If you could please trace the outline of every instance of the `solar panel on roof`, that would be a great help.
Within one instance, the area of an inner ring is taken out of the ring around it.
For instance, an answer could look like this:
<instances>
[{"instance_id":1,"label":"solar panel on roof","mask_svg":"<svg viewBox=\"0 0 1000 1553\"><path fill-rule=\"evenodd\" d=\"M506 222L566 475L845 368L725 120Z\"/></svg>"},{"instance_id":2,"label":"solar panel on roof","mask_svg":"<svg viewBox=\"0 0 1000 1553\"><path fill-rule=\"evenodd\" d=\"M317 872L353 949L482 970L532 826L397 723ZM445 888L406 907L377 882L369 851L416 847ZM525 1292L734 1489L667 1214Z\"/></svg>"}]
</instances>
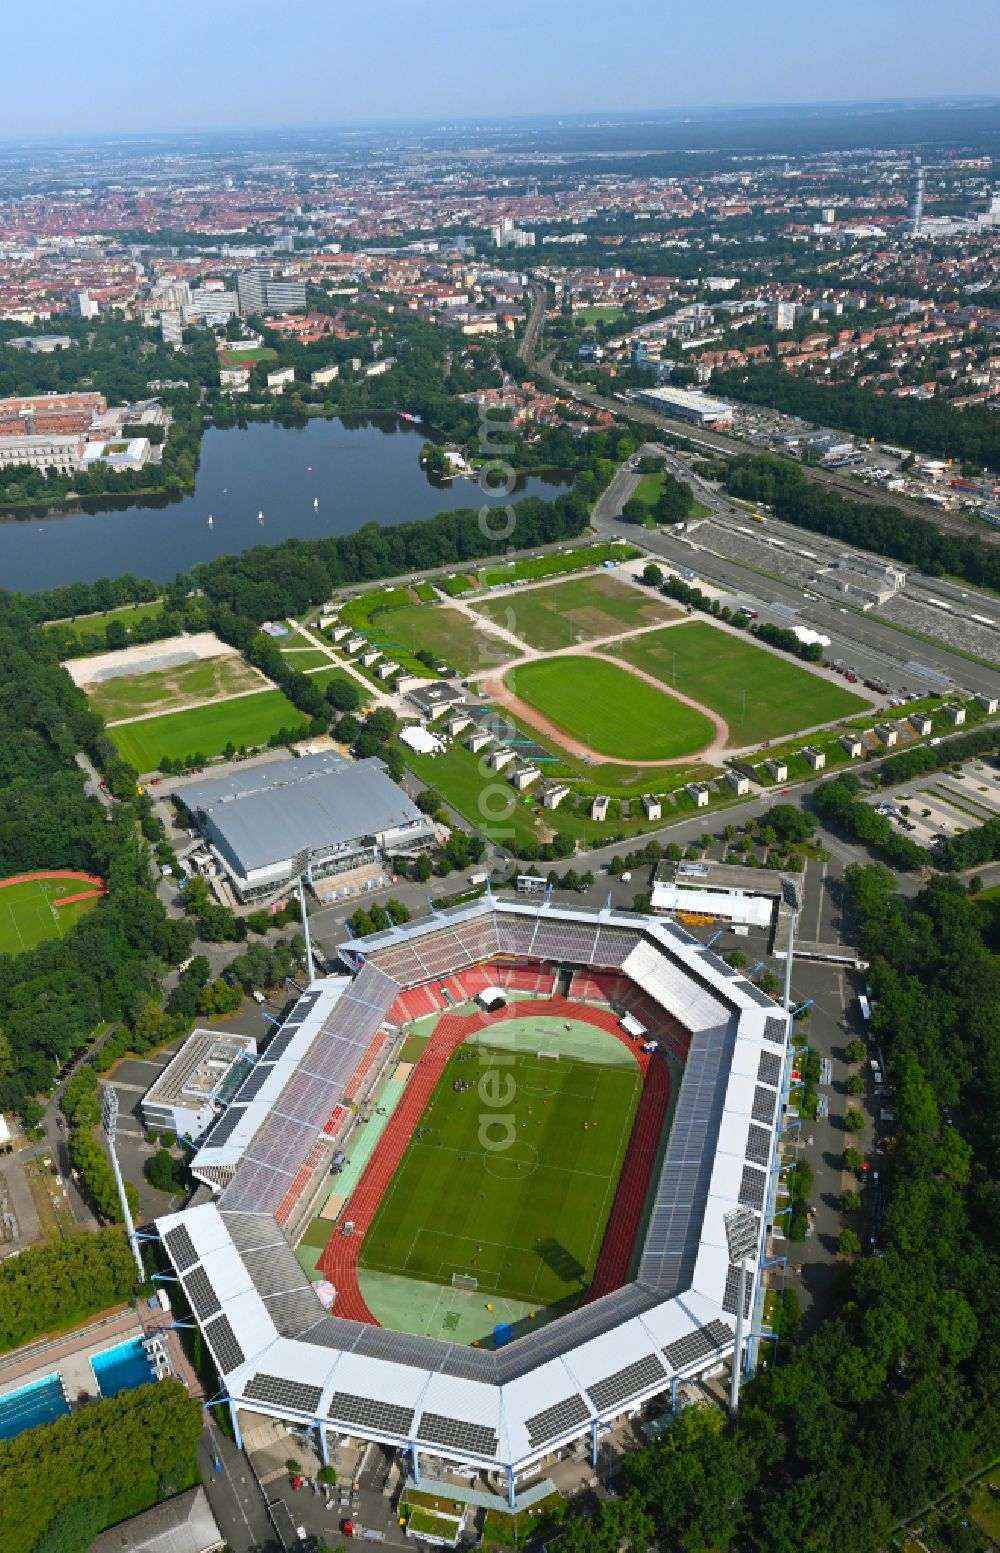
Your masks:
<instances>
[{"instance_id":1,"label":"solar panel on roof","mask_svg":"<svg viewBox=\"0 0 1000 1553\"><path fill-rule=\"evenodd\" d=\"M211 1129L206 1140L206 1147L212 1147L226 1143L240 1124L246 1112L246 1106L241 1104L234 1104L224 1111L214 1124Z\"/></svg>"},{"instance_id":2,"label":"solar panel on roof","mask_svg":"<svg viewBox=\"0 0 1000 1553\"><path fill-rule=\"evenodd\" d=\"M266 1062L272 1065L281 1058L296 1035L298 1026L290 1026L287 1021L268 1044L263 1055Z\"/></svg>"},{"instance_id":3,"label":"solar panel on roof","mask_svg":"<svg viewBox=\"0 0 1000 1553\"><path fill-rule=\"evenodd\" d=\"M525 1420L529 1443L532 1449L549 1440L553 1440L579 1425L589 1420L590 1414L584 1399L578 1394L574 1394Z\"/></svg>"},{"instance_id":4,"label":"solar panel on roof","mask_svg":"<svg viewBox=\"0 0 1000 1553\"><path fill-rule=\"evenodd\" d=\"M767 1009L774 1010L776 1006L774 1000L751 982L744 979L739 984L740 990L756 1004Z\"/></svg>"},{"instance_id":5,"label":"solar panel on roof","mask_svg":"<svg viewBox=\"0 0 1000 1553\"><path fill-rule=\"evenodd\" d=\"M762 1126L750 1124L745 1156L747 1160L760 1165L766 1166L770 1155L771 1133Z\"/></svg>"},{"instance_id":6,"label":"solar panel on roof","mask_svg":"<svg viewBox=\"0 0 1000 1553\"><path fill-rule=\"evenodd\" d=\"M177 1272L182 1272L196 1263L199 1259L198 1253L195 1249L187 1228L182 1224L165 1233L164 1240L172 1262Z\"/></svg>"},{"instance_id":7,"label":"solar panel on roof","mask_svg":"<svg viewBox=\"0 0 1000 1553\"><path fill-rule=\"evenodd\" d=\"M315 1321L318 1299L311 1286L265 1296L264 1303L278 1330L283 1336L295 1336L305 1330Z\"/></svg>"},{"instance_id":8,"label":"solar panel on roof","mask_svg":"<svg viewBox=\"0 0 1000 1553\"><path fill-rule=\"evenodd\" d=\"M665 1348L664 1353L668 1362L675 1371L682 1370L731 1343L733 1338L733 1331L722 1322L715 1320L706 1326L700 1327Z\"/></svg>"},{"instance_id":9,"label":"solar panel on roof","mask_svg":"<svg viewBox=\"0 0 1000 1553\"><path fill-rule=\"evenodd\" d=\"M603 1412L627 1401L666 1378L666 1372L658 1357L652 1352L602 1380L587 1387L587 1394L595 1407Z\"/></svg>"},{"instance_id":10,"label":"solar panel on roof","mask_svg":"<svg viewBox=\"0 0 1000 1553\"><path fill-rule=\"evenodd\" d=\"M238 1091L238 1100L242 1103L250 1100L256 1097L267 1082L274 1070L273 1065L266 1062L261 1062L256 1065Z\"/></svg>"},{"instance_id":11,"label":"solar panel on roof","mask_svg":"<svg viewBox=\"0 0 1000 1553\"><path fill-rule=\"evenodd\" d=\"M739 1194L739 1201L741 1205L762 1210L764 1205L765 1193L767 1178L765 1172L749 1164L744 1166Z\"/></svg>"},{"instance_id":12,"label":"solar panel on roof","mask_svg":"<svg viewBox=\"0 0 1000 1553\"><path fill-rule=\"evenodd\" d=\"M428 1443L456 1449L480 1456L495 1456L498 1445L497 1435L493 1429L432 1412L424 1412L421 1418L418 1432L421 1440Z\"/></svg>"},{"instance_id":13,"label":"solar panel on roof","mask_svg":"<svg viewBox=\"0 0 1000 1553\"><path fill-rule=\"evenodd\" d=\"M782 1060L777 1054L766 1051L762 1051L759 1056L758 1071L758 1081L772 1085L776 1087L780 1085L782 1070Z\"/></svg>"},{"instance_id":14,"label":"solar panel on roof","mask_svg":"<svg viewBox=\"0 0 1000 1553\"><path fill-rule=\"evenodd\" d=\"M247 1399L275 1406L286 1407L301 1413L315 1414L322 1394L322 1387L288 1380L265 1373L257 1372L243 1388L243 1396Z\"/></svg>"},{"instance_id":15,"label":"solar panel on roof","mask_svg":"<svg viewBox=\"0 0 1000 1553\"><path fill-rule=\"evenodd\" d=\"M190 1304L200 1320L210 1316L221 1310L221 1304L203 1266L199 1266L181 1278L181 1282Z\"/></svg>"},{"instance_id":16,"label":"solar panel on roof","mask_svg":"<svg viewBox=\"0 0 1000 1553\"><path fill-rule=\"evenodd\" d=\"M787 1019L783 1016L779 1017L771 1016L765 1019L763 1033L765 1039L775 1044L785 1046L787 1030Z\"/></svg>"},{"instance_id":17,"label":"solar panel on roof","mask_svg":"<svg viewBox=\"0 0 1000 1553\"><path fill-rule=\"evenodd\" d=\"M244 1353L233 1332L230 1322L224 1314L206 1324L203 1328L203 1334L208 1342L218 1368L221 1374L226 1375L238 1369L244 1362Z\"/></svg>"},{"instance_id":18,"label":"solar panel on roof","mask_svg":"<svg viewBox=\"0 0 1000 1553\"><path fill-rule=\"evenodd\" d=\"M409 1438L414 1416L414 1408L376 1401L366 1397L335 1390L331 1398L327 1413L329 1419L336 1422L373 1429L379 1432L405 1438Z\"/></svg>"},{"instance_id":19,"label":"solar panel on roof","mask_svg":"<svg viewBox=\"0 0 1000 1553\"><path fill-rule=\"evenodd\" d=\"M734 1335L733 1329L717 1318L702 1329L717 1350L724 1347L731 1342Z\"/></svg>"},{"instance_id":20,"label":"solar panel on roof","mask_svg":"<svg viewBox=\"0 0 1000 1553\"><path fill-rule=\"evenodd\" d=\"M776 1100L777 1096L775 1091L762 1085L756 1085L751 1108L751 1114L754 1120L769 1125L773 1124Z\"/></svg>"}]
</instances>

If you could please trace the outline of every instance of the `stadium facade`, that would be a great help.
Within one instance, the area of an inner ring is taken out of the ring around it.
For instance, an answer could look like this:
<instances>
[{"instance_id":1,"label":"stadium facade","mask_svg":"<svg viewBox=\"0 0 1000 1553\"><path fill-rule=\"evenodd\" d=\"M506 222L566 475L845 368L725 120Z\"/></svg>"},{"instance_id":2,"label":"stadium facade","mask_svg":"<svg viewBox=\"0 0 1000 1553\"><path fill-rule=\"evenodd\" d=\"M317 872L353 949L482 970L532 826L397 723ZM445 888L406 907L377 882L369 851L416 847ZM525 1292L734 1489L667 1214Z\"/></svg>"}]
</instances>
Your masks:
<instances>
[{"instance_id":1,"label":"stadium facade","mask_svg":"<svg viewBox=\"0 0 1000 1553\"><path fill-rule=\"evenodd\" d=\"M678 925L637 914L486 897L464 907L345 945L340 953L351 974L318 980L302 995L195 1158L195 1171L219 1192L215 1200L159 1219L156 1226L221 1376L239 1438L239 1412L263 1413L314 1432L321 1457L341 1437L376 1441L407 1454L413 1473L478 1470L505 1487L509 1496L554 1453L585 1438L596 1454L602 1432L655 1397L667 1397L734 1354L739 1267L730 1262L724 1220L738 1206L754 1214L758 1253L746 1283L745 1315L761 1313L760 1272L779 1172L776 1145L791 1077L787 1012ZM668 1140L650 1189L652 1200L635 1280L494 1350L396 1332L325 1309L292 1250L295 1224L317 1179L322 1183L339 1116L381 1049L392 1045L422 996L481 967L491 977L514 965L549 967L558 978L604 976L641 994L645 1010L661 1010L667 1028L684 1031L686 1060Z\"/></svg>"}]
</instances>

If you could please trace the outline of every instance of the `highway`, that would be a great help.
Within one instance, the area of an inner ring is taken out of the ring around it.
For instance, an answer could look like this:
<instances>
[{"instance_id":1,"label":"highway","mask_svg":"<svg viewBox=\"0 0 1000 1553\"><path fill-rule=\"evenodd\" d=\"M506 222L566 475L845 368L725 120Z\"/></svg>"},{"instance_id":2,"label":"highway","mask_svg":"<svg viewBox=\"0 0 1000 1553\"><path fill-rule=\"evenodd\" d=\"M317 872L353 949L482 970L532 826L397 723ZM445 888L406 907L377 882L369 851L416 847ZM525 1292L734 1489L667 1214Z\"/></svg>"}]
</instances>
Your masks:
<instances>
[{"instance_id":1,"label":"highway","mask_svg":"<svg viewBox=\"0 0 1000 1553\"><path fill-rule=\"evenodd\" d=\"M547 295L545 288L536 284L531 286L533 302L519 353L536 374L577 399L668 433L698 448L734 456L770 451L730 436L700 428L694 431L689 423L667 417L636 403L607 398L584 389L552 372L550 359L537 356L536 345L543 324ZM807 477L849 498L877 503L931 523L943 531L963 538L976 537L988 544L1000 544L1000 533L983 525L972 527L966 518L950 515L901 495L860 485L847 475L810 465L798 464Z\"/></svg>"}]
</instances>

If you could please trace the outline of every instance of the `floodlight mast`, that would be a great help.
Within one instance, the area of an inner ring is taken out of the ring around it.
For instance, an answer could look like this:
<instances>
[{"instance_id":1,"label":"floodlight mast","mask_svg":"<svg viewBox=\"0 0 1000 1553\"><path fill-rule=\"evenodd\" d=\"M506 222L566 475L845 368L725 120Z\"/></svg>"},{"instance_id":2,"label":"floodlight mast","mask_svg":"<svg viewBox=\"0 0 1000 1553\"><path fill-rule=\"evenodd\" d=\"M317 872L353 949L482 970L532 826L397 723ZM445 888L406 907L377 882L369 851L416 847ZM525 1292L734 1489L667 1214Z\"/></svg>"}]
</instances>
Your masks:
<instances>
[{"instance_id":1,"label":"floodlight mast","mask_svg":"<svg viewBox=\"0 0 1000 1553\"><path fill-rule=\"evenodd\" d=\"M306 954L307 989L313 986L315 976L312 948L302 879L300 876L298 884L298 891Z\"/></svg>"},{"instance_id":2,"label":"floodlight mast","mask_svg":"<svg viewBox=\"0 0 1000 1553\"><path fill-rule=\"evenodd\" d=\"M118 1114L118 1097L113 1085L104 1085L102 1100L102 1127L108 1147L113 1172L116 1184L128 1242L137 1266L140 1282L145 1281L146 1275L126 1194L115 1145Z\"/></svg>"},{"instance_id":3,"label":"floodlight mast","mask_svg":"<svg viewBox=\"0 0 1000 1553\"><path fill-rule=\"evenodd\" d=\"M738 1412L746 1295L747 1259L756 1254L757 1242L757 1221L749 1209L740 1207L724 1215L724 1223L730 1262L738 1264L739 1268L735 1342L732 1363L730 1398L730 1415L735 1418Z\"/></svg>"}]
</instances>

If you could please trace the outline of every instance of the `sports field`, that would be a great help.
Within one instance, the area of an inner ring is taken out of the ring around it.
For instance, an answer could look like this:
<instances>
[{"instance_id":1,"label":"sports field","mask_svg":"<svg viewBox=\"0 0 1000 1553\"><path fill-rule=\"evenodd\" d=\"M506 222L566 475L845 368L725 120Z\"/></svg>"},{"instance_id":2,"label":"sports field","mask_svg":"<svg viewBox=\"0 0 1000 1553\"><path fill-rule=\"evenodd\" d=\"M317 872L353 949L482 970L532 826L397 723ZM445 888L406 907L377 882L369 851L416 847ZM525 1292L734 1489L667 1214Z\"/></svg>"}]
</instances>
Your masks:
<instances>
[{"instance_id":1,"label":"sports field","mask_svg":"<svg viewBox=\"0 0 1000 1553\"><path fill-rule=\"evenodd\" d=\"M166 712L187 706L194 702L225 697L262 686L266 681L235 652L220 656L192 661L167 668L129 675L119 675L87 684L86 691L92 706L109 723L151 712Z\"/></svg>"},{"instance_id":2,"label":"sports field","mask_svg":"<svg viewBox=\"0 0 1000 1553\"><path fill-rule=\"evenodd\" d=\"M713 742L714 728L705 716L613 664L585 656L558 656L524 663L506 676L507 688L562 729L597 752L623 761L666 760L693 755Z\"/></svg>"},{"instance_id":3,"label":"sports field","mask_svg":"<svg viewBox=\"0 0 1000 1553\"><path fill-rule=\"evenodd\" d=\"M640 1071L630 1051L613 1036L585 1024L547 1017L505 1021L502 1029L483 1032L482 1043L464 1042L447 1064L365 1238L359 1258L359 1267L449 1287L454 1273L478 1279L478 1291L542 1307L579 1296L590 1284L641 1091ZM538 1052L561 1048L558 1062L538 1056Z\"/></svg>"},{"instance_id":4,"label":"sports field","mask_svg":"<svg viewBox=\"0 0 1000 1553\"><path fill-rule=\"evenodd\" d=\"M30 880L0 887L0 954L16 955L49 938L65 936L84 914L95 907L97 897L56 907L53 901L87 891L92 887L80 879L62 878Z\"/></svg>"},{"instance_id":5,"label":"sports field","mask_svg":"<svg viewBox=\"0 0 1000 1553\"><path fill-rule=\"evenodd\" d=\"M644 592L624 585L606 574L577 578L545 587L514 591L476 606L477 611L516 635L530 646L545 651L557 650L578 642L611 636L620 632L668 621L682 613L654 593Z\"/></svg>"},{"instance_id":6,"label":"sports field","mask_svg":"<svg viewBox=\"0 0 1000 1553\"><path fill-rule=\"evenodd\" d=\"M608 650L721 715L729 725L729 747L737 749L784 736L864 710L869 702L784 656L768 651L703 621L693 621L624 641Z\"/></svg>"},{"instance_id":7,"label":"sports field","mask_svg":"<svg viewBox=\"0 0 1000 1553\"><path fill-rule=\"evenodd\" d=\"M140 774L155 771L164 755L176 760L199 755L209 758L223 753L230 742L238 751L243 745L249 749L265 743L282 728L296 731L297 737L304 737L309 727L302 716L279 690L268 691L116 726L108 731L121 754Z\"/></svg>"}]
</instances>

